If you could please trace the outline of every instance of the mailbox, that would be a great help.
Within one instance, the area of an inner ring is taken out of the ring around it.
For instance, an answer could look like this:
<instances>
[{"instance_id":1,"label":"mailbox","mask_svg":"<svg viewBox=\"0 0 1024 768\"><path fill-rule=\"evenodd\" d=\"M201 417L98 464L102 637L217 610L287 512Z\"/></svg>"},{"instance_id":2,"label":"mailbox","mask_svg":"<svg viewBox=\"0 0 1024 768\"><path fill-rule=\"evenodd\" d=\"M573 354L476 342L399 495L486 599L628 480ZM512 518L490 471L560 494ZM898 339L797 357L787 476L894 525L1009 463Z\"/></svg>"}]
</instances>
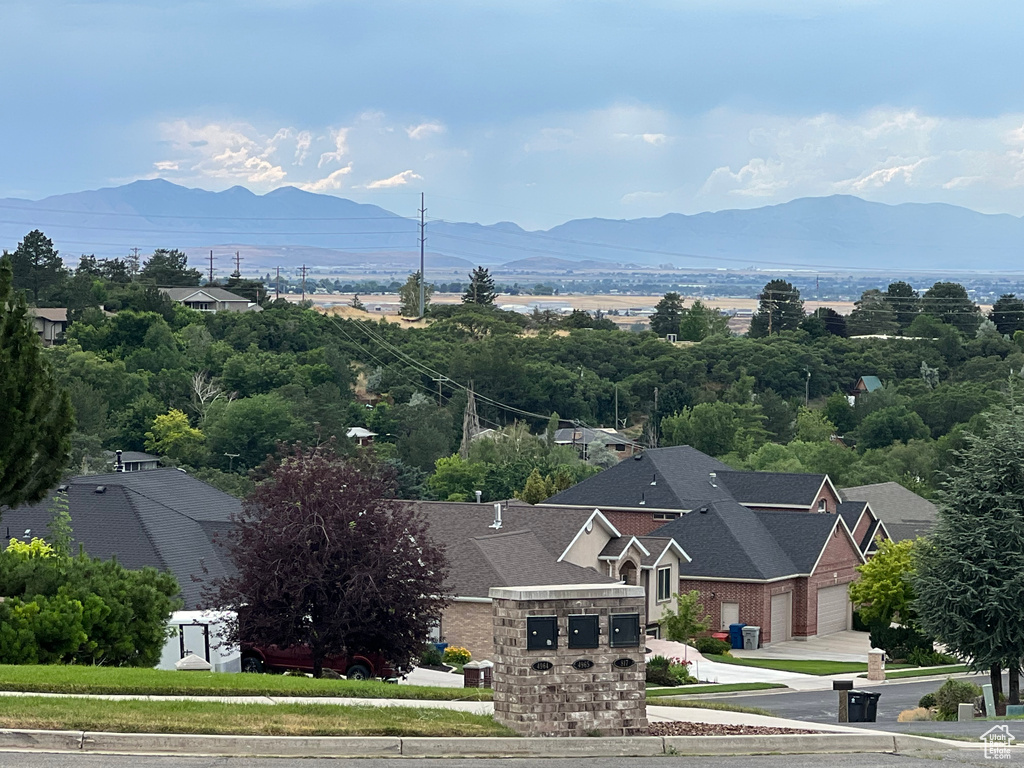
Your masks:
<instances>
[{"instance_id":1,"label":"mailbox","mask_svg":"<svg viewBox=\"0 0 1024 768\"><path fill-rule=\"evenodd\" d=\"M540 616L538 617L527 617L527 650L549 650L557 648L557 616Z\"/></svg>"},{"instance_id":2,"label":"mailbox","mask_svg":"<svg viewBox=\"0 0 1024 768\"><path fill-rule=\"evenodd\" d=\"M610 646L615 647L636 647L640 645L640 627L639 614L619 614L610 616Z\"/></svg>"},{"instance_id":3,"label":"mailbox","mask_svg":"<svg viewBox=\"0 0 1024 768\"><path fill-rule=\"evenodd\" d=\"M569 615L568 620L568 647L590 649L598 647L599 625L599 615Z\"/></svg>"}]
</instances>

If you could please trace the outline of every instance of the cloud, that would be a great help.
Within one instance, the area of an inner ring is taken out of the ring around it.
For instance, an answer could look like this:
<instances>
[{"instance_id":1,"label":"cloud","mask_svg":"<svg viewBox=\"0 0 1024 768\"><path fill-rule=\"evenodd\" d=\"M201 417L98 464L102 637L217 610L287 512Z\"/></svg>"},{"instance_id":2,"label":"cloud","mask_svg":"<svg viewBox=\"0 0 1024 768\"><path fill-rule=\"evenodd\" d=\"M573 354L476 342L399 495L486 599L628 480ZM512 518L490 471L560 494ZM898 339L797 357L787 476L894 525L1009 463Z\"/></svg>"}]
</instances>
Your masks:
<instances>
[{"instance_id":1,"label":"cloud","mask_svg":"<svg viewBox=\"0 0 1024 768\"><path fill-rule=\"evenodd\" d=\"M412 180L422 180L423 177L410 170L406 170L391 177L370 182L362 187L366 189L381 189L392 188L406 185Z\"/></svg>"},{"instance_id":2,"label":"cloud","mask_svg":"<svg viewBox=\"0 0 1024 768\"><path fill-rule=\"evenodd\" d=\"M349 128L341 128L331 132L331 136L334 142L334 150L327 152L321 153L317 166L319 168L332 162L341 162L343 156L348 153L347 139Z\"/></svg>"},{"instance_id":3,"label":"cloud","mask_svg":"<svg viewBox=\"0 0 1024 768\"><path fill-rule=\"evenodd\" d=\"M175 171L179 170L179 163L176 161L156 161L153 165L157 171Z\"/></svg>"},{"instance_id":4,"label":"cloud","mask_svg":"<svg viewBox=\"0 0 1024 768\"><path fill-rule=\"evenodd\" d=\"M445 126L437 122L428 122L406 128L406 132L409 138L413 140L420 140L435 134L445 133Z\"/></svg>"},{"instance_id":5,"label":"cloud","mask_svg":"<svg viewBox=\"0 0 1024 768\"><path fill-rule=\"evenodd\" d=\"M336 191L343 188L345 177L352 172L352 164L351 162L346 166L334 171L324 178L311 182L299 184L298 186L304 190L317 193L322 192Z\"/></svg>"},{"instance_id":6,"label":"cloud","mask_svg":"<svg viewBox=\"0 0 1024 768\"><path fill-rule=\"evenodd\" d=\"M300 131L296 137L296 146L294 158L295 165L302 165L307 157L312 143L312 135L310 131Z\"/></svg>"},{"instance_id":7,"label":"cloud","mask_svg":"<svg viewBox=\"0 0 1024 768\"><path fill-rule=\"evenodd\" d=\"M215 124L197 125L184 120L161 124L160 130L164 138L182 159L163 161L163 171L183 171L182 166L200 178L219 179L241 181L259 185L277 182L285 178L286 172L271 160L276 150L275 140L280 134L268 139L248 124Z\"/></svg>"}]
</instances>

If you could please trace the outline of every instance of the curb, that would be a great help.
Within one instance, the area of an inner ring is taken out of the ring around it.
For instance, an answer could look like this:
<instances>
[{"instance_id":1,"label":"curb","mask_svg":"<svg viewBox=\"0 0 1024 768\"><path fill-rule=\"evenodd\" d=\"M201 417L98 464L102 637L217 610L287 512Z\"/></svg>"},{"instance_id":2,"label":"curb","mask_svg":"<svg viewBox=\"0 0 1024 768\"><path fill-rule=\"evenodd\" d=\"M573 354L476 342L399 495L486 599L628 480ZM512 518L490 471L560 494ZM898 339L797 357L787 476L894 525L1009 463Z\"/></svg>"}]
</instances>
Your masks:
<instances>
[{"instance_id":1,"label":"curb","mask_svg":"<svg viewBox=\"0 0 1024 768\"><path fill-rule=\"evenodd\" d=\"M786 735L626 737L560 739L529 737L516 738L488 737L445 738L407 737L293 737L168 734L148 734L0 729L0 751L83 752L114 754L167 754L200 756L325 757L401 757L418 758L477 757L649 757L665 755L747 755L770 754L891 753L969 750L981 746L922 737L874 733L856 734L835 733Z\"/></svg>"}]
</instances>

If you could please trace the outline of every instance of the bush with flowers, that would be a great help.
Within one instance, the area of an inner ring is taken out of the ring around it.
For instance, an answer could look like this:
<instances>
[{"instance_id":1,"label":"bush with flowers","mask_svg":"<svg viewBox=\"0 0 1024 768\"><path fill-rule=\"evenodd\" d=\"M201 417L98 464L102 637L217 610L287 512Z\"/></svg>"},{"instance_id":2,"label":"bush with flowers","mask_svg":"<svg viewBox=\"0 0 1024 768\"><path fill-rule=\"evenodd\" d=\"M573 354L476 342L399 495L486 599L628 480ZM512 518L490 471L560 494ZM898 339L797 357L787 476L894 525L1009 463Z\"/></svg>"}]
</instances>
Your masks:
<instances>
[{"instance_id":1,"label":"bush with flowers","mask_svg":"<svg viewBox=\"0 0 1024 768\"><path fill-rule=\"evenodd\" d=\"M678 657L653 656L647 661L646 670L646 682L651 685L668 686L678 686L697 682L696 678L690 674L690 662Z\"/></svg>"},{"instance_id":2,"label":"bush with flowers","mask_svg":"<svg viewBox=\"0 0 1024 768\"><path fill-rule=\"evenodd\" d=\"M443 659L446 664L465 664L470 661L472 657L470 651L464 647L454 646L450 646L445 649Z\"/></svg>"}]
</instances>

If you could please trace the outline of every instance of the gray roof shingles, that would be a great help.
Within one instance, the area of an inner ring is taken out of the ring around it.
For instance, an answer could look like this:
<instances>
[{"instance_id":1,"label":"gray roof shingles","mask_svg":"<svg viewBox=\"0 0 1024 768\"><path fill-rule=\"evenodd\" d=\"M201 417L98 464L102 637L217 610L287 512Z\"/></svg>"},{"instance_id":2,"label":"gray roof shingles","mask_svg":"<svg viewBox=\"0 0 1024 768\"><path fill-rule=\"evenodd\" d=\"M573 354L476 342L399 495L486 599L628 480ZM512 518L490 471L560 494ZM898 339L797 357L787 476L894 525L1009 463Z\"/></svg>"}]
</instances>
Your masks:
<instances>
[{"instance_id":1,"label":"gray roof shingles","mask_svg":"<svg viewBox=\"0 0 1024 768\"><path fill-rule=\"evenodd\" d=\"M787 505L809 507L815 502L817 493L825 479L825 474L784 473L745 471L725 471L717 474L720 480L736 500L742 504Z\"/></svg>"},{"instance_id":2,"label":"gray roof shingles","mask_svg":"<svg viewBox=\"0 0 1024 768\"><path fill-rule=\"evenodd\" d=\"M840 491L845 501L865 501L869 503L873 512L884 524L886 530L895 542L927 535L931 532L937 521L938 508L932 503L895 482L885 482L876 484L845 488Z\"/></svg>"}]
</instances>

